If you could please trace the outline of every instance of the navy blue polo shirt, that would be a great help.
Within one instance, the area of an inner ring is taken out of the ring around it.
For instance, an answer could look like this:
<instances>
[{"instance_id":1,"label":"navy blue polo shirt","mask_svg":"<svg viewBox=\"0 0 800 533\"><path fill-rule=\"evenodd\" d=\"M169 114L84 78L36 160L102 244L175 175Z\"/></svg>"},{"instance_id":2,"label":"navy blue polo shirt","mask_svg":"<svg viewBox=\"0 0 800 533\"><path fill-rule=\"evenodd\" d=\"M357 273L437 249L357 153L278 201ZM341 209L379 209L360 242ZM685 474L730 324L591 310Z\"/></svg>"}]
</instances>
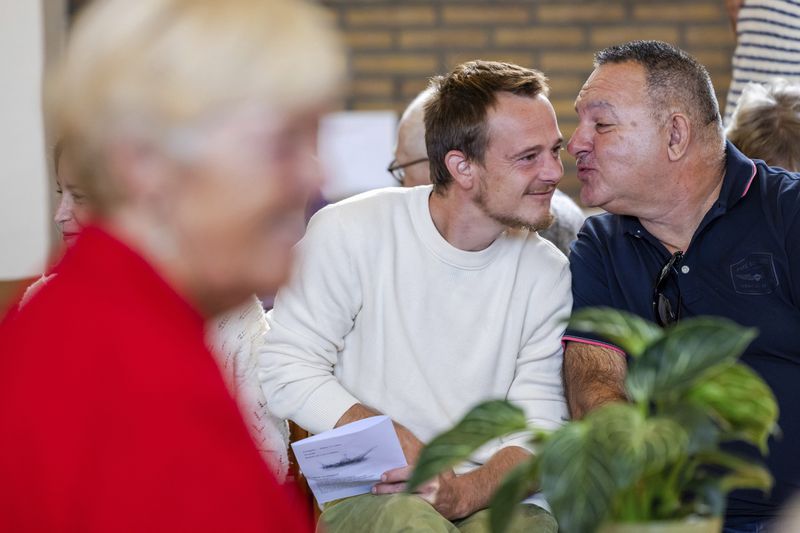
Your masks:
<instances>
[{"instance_id":1,"label":"navy blue polo shirt","mask_svg":"<svg viewBox=\"0 0 800 533\"><path fill-rule=\"evenodd\" d=\"M735 491L728 500L727 523L733 525L776 515L781 505L800 488L800 175L767 166L763 161L751 161L728 142L726 149L726 171L718 200L706 214L695 233L666 290L681 293L681 317L712 315L726 317L744 326L759 328L759 334L740 359L765 379L778 399L783 438L770 438L769 455L765 461L775 479L771 496L765 497L758 491ZM602 214L588 219L572 246L570 259L573 282L574 309L597 306L608 306L631 312L655 322L652 306L653 289L657 276L671 254L635 217ZM598 338L569 329L564 340L595 343ZM671 302L678 302L677 294L670 294ZM758 456L755 448L745 451Z\"/></svg>"}]
</instances>

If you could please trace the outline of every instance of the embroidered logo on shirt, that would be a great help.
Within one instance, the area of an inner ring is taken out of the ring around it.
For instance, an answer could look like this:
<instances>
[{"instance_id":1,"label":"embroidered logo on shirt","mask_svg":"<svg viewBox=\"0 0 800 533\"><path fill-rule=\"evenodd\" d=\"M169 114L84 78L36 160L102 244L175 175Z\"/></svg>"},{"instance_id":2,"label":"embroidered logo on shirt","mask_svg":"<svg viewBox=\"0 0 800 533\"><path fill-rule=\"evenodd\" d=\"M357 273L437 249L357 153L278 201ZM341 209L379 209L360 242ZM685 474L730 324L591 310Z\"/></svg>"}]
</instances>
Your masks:
<instances>
[{"instance_id":1,"label":"embroidered logo on shirt","mask_svg":"<svg viewBox=\"0 0 800 533\"><path fill-rule=\"evenodd\" d=\"M730 267L732 282L735 290L738 294L755 295L762 295L771 294L779 284L773 260L772 253L752 253L743 259L731 265Z\"/></svg>"}]
</instances>

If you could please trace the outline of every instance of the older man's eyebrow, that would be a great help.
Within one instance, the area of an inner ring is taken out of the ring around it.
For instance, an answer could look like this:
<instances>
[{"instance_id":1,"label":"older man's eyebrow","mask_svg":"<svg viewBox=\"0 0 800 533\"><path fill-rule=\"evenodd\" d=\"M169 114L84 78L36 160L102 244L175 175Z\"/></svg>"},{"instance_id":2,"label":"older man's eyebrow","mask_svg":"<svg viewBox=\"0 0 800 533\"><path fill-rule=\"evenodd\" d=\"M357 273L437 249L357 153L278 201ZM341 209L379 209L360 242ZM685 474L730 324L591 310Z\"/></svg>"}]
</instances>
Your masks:
<instances>
[{"instance_id":1,"label":"older man's eyebrow","mask_svg":"<svg viewBox=\"0 0 800 533\"><path fill-rule=\"evenodd\" d=\"M595 109L600 108L609 112L616 120L615 106L609 102L604 100L593 100L584 104L583 107L587 110L591 110ZM578 104L576 101L575 109L578 110Z\"/></svg>"}]
</instances>

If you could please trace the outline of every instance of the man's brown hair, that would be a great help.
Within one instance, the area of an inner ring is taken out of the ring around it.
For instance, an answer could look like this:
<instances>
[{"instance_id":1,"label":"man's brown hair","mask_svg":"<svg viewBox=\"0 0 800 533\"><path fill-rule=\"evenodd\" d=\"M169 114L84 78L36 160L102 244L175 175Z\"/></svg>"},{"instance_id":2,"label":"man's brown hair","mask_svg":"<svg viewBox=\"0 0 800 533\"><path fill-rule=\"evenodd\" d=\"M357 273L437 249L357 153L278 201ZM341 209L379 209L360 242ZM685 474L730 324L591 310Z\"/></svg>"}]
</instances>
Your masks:
<instances>
[{"instance_id":1,"label":"man's brown hair","mask_svg":"<svg viewBox=\"0 0 800 533\"><path fill-rule=\"evenodd\" d=\"M445 163L445 155L452 150L461 151L467 159L482 163L488 141L488 136L486 119L489 108L495 104L497 92L507 92L521 96L534 97L540 94L547 96L549 92L545 77L541 72L507 63L477 60L464 63L458 66L448 75L434 77L429 84L435 91L425 106L425 139L427 152L430 162L431 180L436 192L442 193L453 179Z\"/></svg>"}]
</instances>

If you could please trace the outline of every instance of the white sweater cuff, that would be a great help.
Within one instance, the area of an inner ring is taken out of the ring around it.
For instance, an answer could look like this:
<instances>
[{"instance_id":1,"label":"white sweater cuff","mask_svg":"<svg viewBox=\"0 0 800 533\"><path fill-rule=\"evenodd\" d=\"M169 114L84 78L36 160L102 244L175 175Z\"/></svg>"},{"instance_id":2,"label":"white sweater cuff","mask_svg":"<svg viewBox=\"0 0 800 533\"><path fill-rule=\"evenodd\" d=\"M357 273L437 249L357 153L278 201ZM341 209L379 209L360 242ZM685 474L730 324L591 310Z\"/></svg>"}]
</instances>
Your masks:
<instances>
[{"instance_id":1,"label":"white sweater cuff","mask_svg":"<svg viewBox=\"0 0 800 533\"><path fill-rule=\"evenodd\" d=\"M330 380L319 387L309 396L302 408L296 411L296 415L292 420L314 435L334 428L338 421L345 412L359 401L335 380Z\"/></svg>"}]
</instances>

